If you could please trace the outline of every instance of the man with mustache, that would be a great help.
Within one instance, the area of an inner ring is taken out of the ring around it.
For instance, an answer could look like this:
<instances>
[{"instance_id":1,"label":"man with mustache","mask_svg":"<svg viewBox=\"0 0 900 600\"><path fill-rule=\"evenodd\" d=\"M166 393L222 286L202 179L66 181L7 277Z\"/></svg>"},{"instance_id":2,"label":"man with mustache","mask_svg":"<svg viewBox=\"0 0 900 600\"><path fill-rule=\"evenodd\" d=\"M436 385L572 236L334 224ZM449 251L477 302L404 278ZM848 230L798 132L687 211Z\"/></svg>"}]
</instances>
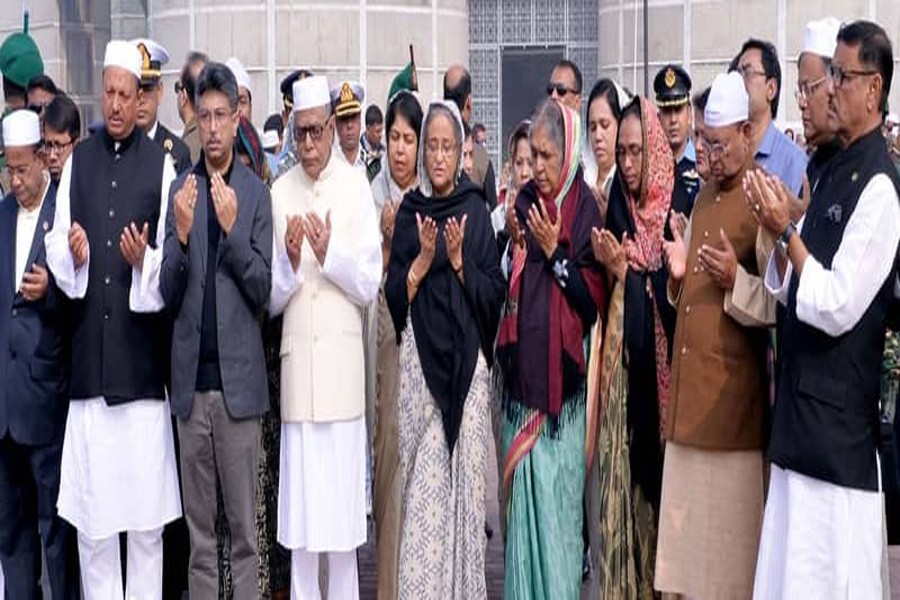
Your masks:
<instances>
[{"instance_id":1,"label":"man with mustache","mask_svg":"<svg viewBox=\"0 0 900 600\"><path fill-rule=\"evenodd\" d=\"M140 93L141 55L136 46L120 39L108 43L104 60L102 98L104 128L77 145L62 171L52 231L45 238L48 267L62 292L71 299L71 399L64 438L58 506L60 516L76 527L84 598L121 598L123 587L119 534L127 533L127 598L162 598L163 562L162 527L182 515L169 404L165 401L169 351L164 302L158 285L169 187L176 174L163 150L135 125Z\"/></svg>"},{"instance_id":2,"label":"man with mustache","mask_svg":"<svg viewBox=\"0 0 900 600\"><path fill-rule=\"evenodd\" d=\"M660 121L665 131L676 162L676 175L672 198L672 210L689 216L702 181L696 169L697 158L691 135L693 112L690 97L692 83L690 77L684 69L677 65L669 64L660 69L654 79L654 88Z\"/></svg>"}]
</instances>

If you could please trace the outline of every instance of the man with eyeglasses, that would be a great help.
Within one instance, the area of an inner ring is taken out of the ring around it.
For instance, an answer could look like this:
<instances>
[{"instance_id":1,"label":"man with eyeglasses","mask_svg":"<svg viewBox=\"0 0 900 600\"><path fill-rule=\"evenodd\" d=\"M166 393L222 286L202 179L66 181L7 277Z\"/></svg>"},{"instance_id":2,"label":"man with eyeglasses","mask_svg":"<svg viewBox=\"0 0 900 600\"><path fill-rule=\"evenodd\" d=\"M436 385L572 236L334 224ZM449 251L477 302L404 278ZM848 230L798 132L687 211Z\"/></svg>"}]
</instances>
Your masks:
<instances>
[{"instance_id":1,"label":"man with eyeglasses","mask_svg":"<svg viewBox=\"0 0 900 600\"><path fill-rule=\"evenodd\" d=\"M81 126L81 117L77 106L71 98L64 94L59 94L44 108L43 123L44 132L43 139L42 156L53 182L58 184L65 164L71 154L80 136Z\"/></svg>"},{"instance_id":2,"label":"man with eyeglasses","mask_svg":"<svg viewBox=\"0 0 900 600\"><path fill-rule=\"evenodd\" d=\"M76 527L84 598L110 598L123 593L123 566L120 557L120 534L125 533L127 556L125 597L161 598L163 578L162 527L182 516L170 408L166 398L170 352L164 301L158 285L170 185L176 173L163 151L135 125L142 59L136 46L120 39L107 43L102 80L103 129L77 145L62 171L53 226L45 238L48 266L62 292L71 299L71 389L62 456L59 514Z\"/></svg>"},{"instance_id":3,"label":"man with eyeglasses","mask_svg":"<svg viewBox=\"0 0 900 600\"><path fill-rule=\"evenodd\" d=\"M192 166L190 152L186 144L158 121L158 110L163 97L163 88L161 78L161 68L169 62L169 54L163 46L152 40L143 38L132 41L140 50L142 57L141 95L138 102L137 119L137 126L141 129L153 140L162 147L164 152L172 159L177 174L179 175L187 171Z\"/></svg>"},{"instance_id":4,"label":"man with eyeglasses","mask_svg":"<svg viewBox=\"0 0 900 600\"><path fill-rule=\"evenodd\" d=\"M696 153L691 137L691 131L693 112L690 97L692 83L690 77L684 69L677 65L669 64L658 71L654 79L654 88L660 121L664 129L675 160L675 184L673 189L671 206L673 211L689 216L701 182L696 169Z\"/></svg>"},{"instance_id":5,"label":"man with eyeglasses","mask_svg":"<svg viewBox=\"0 0 900 600\"><path fill-rule=\"evenodd\" d=\"M365 175L337 155L331 97L326 77L312 75L293 84L293 134L300 162L279 178L272 187L272 207L275 245L270 315L284 313L281 352L281 446L277 542L291 551L291 598L320 598L318 565L321 555L327 555L329 570L328 597L352 600L359 598L356 548L366 541L366 390L362 310L376 298L382 272L381 242L371 190Z\"/></svg>"},{"instance_id":6,"label":"man with eyeglasses","mask_svg":"<svg viewBox=\"0 0 900 600\"><path fill-rule=\"evenodd\" d=\"M758 275L765 266L766 254L758 244L758 225L747 207L742 183L745 171L754 168L748 95L739 74L719 74L712 84L704 115L711 176L699 191L689 225L682 238L677 215L669 219L675 240L663 244L670 275L668 294L677 314L665 433L666 441L654 586L658 591L690 598L748 598L752 590L759 532L763 511L763 452L765 440L766 404L765 366L766 326L774 321L774 306L770 306L764 319L754 319L733 310L734 269L724 269L719 258L725 247L736 256L736 265L751 275Z\"/></svg>"},{"instance_id":7,"label":"man with eyeglasses","mask_svg":"<svg viewBox=\"0 0 900 600\"><path fill-rule=\"evenodd\" d=\"M0 203L0 320L0 496L0 564L10 576L5 585L11 599L37 599L42 545L52 594L45 589L43 597L57 600L78 598L78 581L71 544L74 536L71 526L59 517L56 506L60 482L60 464L68 403L68 365L65 351L67 327L58 291L46 267L44 236L52 221L55 207L56 186L46 177L40 157L40 124L36 113L20 109L9 114L4 121L3 135L13 189ZM43 544L37 541L38 530Z\"/></svg>"},{"instance_id":8,"label":"man with eyeglasses","mask_svg":"<svg viewBox=\"0 0 900 600\"><path fill-rule=\"evenodd\" d=\"M880 134L894 69L892 45L883 28L869 21L857 21L840 27L827 81L830 120L843 149L825 166L805 217L793 224L787 194L767 177L749 177L747 183L754 191L748 203L761 225L779 240L778 249L769 260L765 285L785 308L781 326L784 333L769 452L772 463L756 576L754 598L879 598L883 597L884 511L879 459L881 374L887 320L898 294L897 254L900 243L900 182Z\"/></svg>"},{"instance_id":9,"label":"man with eyeglasses","mask_svg":"<svg viewBox=\"0 0 900 600\"><path fill-rule=\"evenodd\" d=\"M730 64L729 71L736 71L742 75L750 100L750 121L752 128L751 139L757 163L770 173L780 178L795 195L802 196L807 158L801 149L777 128L774 122L777 114L782 81L780 65L776 48L769 42L752 38L744 43L740 51Z\"/></svg>"},{"instance_id":10,"label":"man with eyeglasses","mask_svg":"<svg viewBox=\"0 0 900 600\"><path fill-rule=\"evenodd\" d=\"M816 189L820 173L829 160L840 151L840 143L833 125L829 118L829 98L827 82L827 75L837 42L837 34L841 23L835 17L826 17L807 24L804 34L803 47L798 57L798 87L794 94L801 112L804 134L807 144L812 150L806 172L811 191Z\"/></svg>"},{"instance_id":11,"label":"man with eyeglasses","mask_svg":"<svg viewBox=\"0 0 900 600\"><path fill-rule=\"evenodd\" d=\"M201 72L197 83L198 119L204 150L200 161L172 185L159 287L174 321L171 360L171 406L177 420L184 510L190 536L188 586L190 598L216 598L221 575L217 560L217 481L230 534L230 559L234 598L258 598L259 568L256 522L256 504L261 421L269 406L266 366L259 316L266 308L271 289L272 216L269 190L241 161L235 159L234 140L239 119L238 85L229 67L210 61Z\"/></svg>"}]
</instances>

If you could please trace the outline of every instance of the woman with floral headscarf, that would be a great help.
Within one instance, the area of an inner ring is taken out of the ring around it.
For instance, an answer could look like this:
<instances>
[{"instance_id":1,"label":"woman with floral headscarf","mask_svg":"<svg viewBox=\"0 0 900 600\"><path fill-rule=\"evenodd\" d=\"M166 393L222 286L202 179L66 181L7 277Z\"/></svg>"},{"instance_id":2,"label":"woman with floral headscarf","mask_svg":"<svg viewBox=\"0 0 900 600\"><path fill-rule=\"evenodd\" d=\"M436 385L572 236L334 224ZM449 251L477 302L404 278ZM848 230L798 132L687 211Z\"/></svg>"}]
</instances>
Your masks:
<instances>
[{"instance_id":1,"label":"woman with floral headscarf","mask_svg":"<svg viewBox=\"0 0 900 600\"><path fill-rule=\"evenodd\" d=\"M676 314L666 298L668 274L663 258L663 242L672 238L668 225L674 182L674 161L655 107L645 99L636 96L622 112L616 148L618 180L612 188L605 231L593 231L594 252L614 283L603 349L600 391L602 411L598 449L602 509L599 518L602 532L601 589L603 597L652 598L657 528L663 465L663 435L670 376L670 361Z\"/></svg>"},{"instance_id":2,"label":"woman with floral headscarf","mask_svg":"<svg viewBox=\"0 0 900 600\"><path fill-rule=\"evenodd\" d=\"M503 368L505 421L503 438L505 454L503 480L506 493L507 532L504 593L507 599L579 598L582 572L582 501L586 468L586 442L591 438L585 392L586 362L584 339L605 305L605 288L602 271L591 250L591 228L602 226L598 205L580 167L581 124L577 113L550 100L540 106L530 128L534 178L520 190L514 205L520 251L514 251L508 298L498 342L498 361Z\"/></svg>"},{"instance_id":3,"label":"woman with floral headscarf","mask_svg":"<svg viewBox=\"0 0 900 600\"><path fill-rule=\"evenodd\" d=\"M429 106L419 139L419 187L406 194L396 214L385 291L400 348L400 385L397 403L400 465L404 484L402 492L403 519L399 565L398 597L402 599L475 599L487 597L484 565L485 479L490 422L488 370L505 286L499 263L493 230L481 190L462 174L463 125L457 108L453 103L435 102Z\"/></svg>"}]
</instances>

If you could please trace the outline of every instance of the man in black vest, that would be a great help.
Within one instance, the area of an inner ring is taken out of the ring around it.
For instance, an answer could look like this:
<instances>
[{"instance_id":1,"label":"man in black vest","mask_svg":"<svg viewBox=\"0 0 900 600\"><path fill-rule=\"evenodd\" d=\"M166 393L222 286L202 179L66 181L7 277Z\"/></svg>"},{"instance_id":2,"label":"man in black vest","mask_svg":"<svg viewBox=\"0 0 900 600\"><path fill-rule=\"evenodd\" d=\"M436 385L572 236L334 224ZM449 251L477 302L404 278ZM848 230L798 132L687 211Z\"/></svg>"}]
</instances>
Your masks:
<instances>
[{"instance_id":1,"label":"man in black vest","mask_svg":"<svg viewBox=\"0 0 900 600\"><path fill-rule=\"evenodd\" d=\"M897 287L896 259L900 237L900 184L880 134L892 78L893 62L891 42L880 25L858 20L841 28L827 79L830 113L843 149L826 164L806 214L796 227L791 223L788 193L768 176L749 177L745 185L755 190L749 203L762 225L781 242L769 262L765 285L786 307L782 322L782 352L769 453L772 469L755 582L755 598L882 598L883 537L884 513L878 462L880 375L888 311Z\"/></svg>"},{"instance_id":2,"label":"man in black vest","mask_svg":"<svg viewBox=\"0 0 900 600\"><path fill-rule=\"evenodd\" d=\"M54 217L56 188L45 172L38 151L41 139L39 118L34 112L21 109L10 113L4 120L3 136L13 192L0 202L0 376L0 549L0 562L9 576L6 588L11 598L37 598L41 548L36 535L40 529L51 591L44 590L44 597L56 599L78 598L72 528L57 516L56 504L60 480L60 464L68 401L68 361L65 349L65 318L45 265L44 235Z\"/></svg>"},{"instance_id":3,"label":"man in black vest","mask_svg":"<svg viewBox=\"0 0 900 600\"><path fill-rule=\"evenodd\" d=\"M177 174L180 175L190 169L192 165L190 151L185 143L158 121L158 112L163 96L163 88L161 80L161 69L170 59L165 47L150 39L139 39L134 41L142 56L141 96L139 101L137 113L137 126L145 131L147 135L163 148L163 151L171 157Z\"/></svg>"},{"instance_id":4,"label":"man in black vest","mask_svg":"<svg viewBox=\"0 0 900 600\"><path fill-rule=\"evenodd\" d=\"M103 73L103 103L105 128L78 145L63 169L52 231L46 237L47 263L60 289L73 301L71 398L63 448L58 508L60 515L76 527L85 598L121 598L123 581L119 550L119 533L127 532L127 598L160 598L162 594L162 528L182 515L169 406L164 400L169 348L159 277L169 187L176 173L163 151L135 125L140 92L141 56L135 45L115 39L107 45Z\"/></svg>"}]
</instances>

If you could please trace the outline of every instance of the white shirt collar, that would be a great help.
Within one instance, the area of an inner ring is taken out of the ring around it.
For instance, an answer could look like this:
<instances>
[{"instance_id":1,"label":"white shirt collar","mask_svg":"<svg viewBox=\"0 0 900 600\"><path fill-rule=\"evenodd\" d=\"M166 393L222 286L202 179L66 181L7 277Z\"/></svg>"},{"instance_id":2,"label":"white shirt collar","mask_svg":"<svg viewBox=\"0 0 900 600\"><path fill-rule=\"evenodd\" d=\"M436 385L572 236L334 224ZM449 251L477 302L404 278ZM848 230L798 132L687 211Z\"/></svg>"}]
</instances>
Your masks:
<instances>
[{"instance_id":1,"label":"white shirt collar","mask_svg":"<svg viewBox=\"0 0 900 600\"><path fill-rule=\"evenodd\" d=\"M156 120L151 128L146 132L148 137L151 139L155 139L156 134L159 122Z\"/></svg>"}]
</instances>

